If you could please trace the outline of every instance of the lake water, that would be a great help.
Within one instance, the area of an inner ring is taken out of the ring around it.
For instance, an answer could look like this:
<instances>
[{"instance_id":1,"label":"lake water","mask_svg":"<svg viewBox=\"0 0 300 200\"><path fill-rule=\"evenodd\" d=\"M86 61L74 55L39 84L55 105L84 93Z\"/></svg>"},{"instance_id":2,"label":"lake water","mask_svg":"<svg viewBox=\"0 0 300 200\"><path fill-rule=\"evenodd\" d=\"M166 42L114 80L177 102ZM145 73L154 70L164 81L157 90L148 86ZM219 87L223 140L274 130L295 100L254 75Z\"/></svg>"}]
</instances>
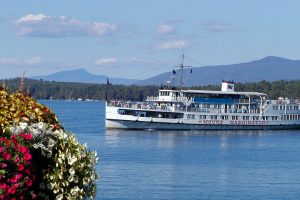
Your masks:
<instances>
[{"instance_id":1,"label":"lake water","mask_svg":"<svg viewBox=\"0 0 300 200\"><path fill-rule=\"evenodd\" d=\"M115 130L105 130L104 113L105 107L104 102L77 102L55 101L40 101L53 109L66 129L75 133L81 143L87 143L90 150L97 150L100 160L97 170L100 175L98 186L97 199L250 199L300 199L300 131L137 131Z\"/></svg>"}]
</instances>

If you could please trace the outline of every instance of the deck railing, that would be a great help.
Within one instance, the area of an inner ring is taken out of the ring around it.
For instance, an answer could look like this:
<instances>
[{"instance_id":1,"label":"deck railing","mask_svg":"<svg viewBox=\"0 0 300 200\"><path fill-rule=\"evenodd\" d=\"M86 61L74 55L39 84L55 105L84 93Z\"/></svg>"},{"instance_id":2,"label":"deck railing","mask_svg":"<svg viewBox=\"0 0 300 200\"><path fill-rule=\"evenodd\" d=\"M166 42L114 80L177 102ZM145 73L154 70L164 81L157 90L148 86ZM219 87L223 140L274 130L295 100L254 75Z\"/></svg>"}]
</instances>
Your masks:
<instances>
[{"instance_id":1,"label":"deck railing","mask_svg":"<svg viewBox=\"0 0 300 200\"><path fill-rule=\"evenodd\" d=\"M182 106L178 107L176 105L170 106L164 105L160 105L160 106L152 104L141 102L131 102L117 101L113 101L109 103L109 106L135 109L154 110L159 111L186 112L184 111L193 112L211 113L214 114L227 113L260 113L260 109L250 109L250 112L249 111L249 109L244 108L240 109L234 108L234 109L214 108L198 108Z\"/></svg>"}]
</instances>

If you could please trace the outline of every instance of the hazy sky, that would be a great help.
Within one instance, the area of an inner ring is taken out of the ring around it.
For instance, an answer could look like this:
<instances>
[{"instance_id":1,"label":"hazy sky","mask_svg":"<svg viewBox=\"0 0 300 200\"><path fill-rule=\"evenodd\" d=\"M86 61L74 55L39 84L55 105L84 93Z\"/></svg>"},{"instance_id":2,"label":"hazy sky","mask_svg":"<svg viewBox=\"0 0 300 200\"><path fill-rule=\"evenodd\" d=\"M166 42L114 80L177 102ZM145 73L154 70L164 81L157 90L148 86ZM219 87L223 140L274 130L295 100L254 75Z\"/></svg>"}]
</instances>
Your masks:
<instances>
[{"instance_id":1,"label":"hazy sky","mask_svg":"<svg viewBox=\"0 0 300 200\"><path fill-rule=\"evenodd\" d=\"M240 63L262 58L270 55L283 57L291 59L300 59L300 0L151 0L89 0L85 1L65 0L26 0L21 1L11 0L0 0L0 78L7 78L19 76L26 70L26 76L43 75L64 70L83 68L92 73L106 75L112 77L134 78L141 79L172 70L174 65L179 63L180 50L186 55L186 64L197 67L210 65Z\"/></svg>"}]
</instances>

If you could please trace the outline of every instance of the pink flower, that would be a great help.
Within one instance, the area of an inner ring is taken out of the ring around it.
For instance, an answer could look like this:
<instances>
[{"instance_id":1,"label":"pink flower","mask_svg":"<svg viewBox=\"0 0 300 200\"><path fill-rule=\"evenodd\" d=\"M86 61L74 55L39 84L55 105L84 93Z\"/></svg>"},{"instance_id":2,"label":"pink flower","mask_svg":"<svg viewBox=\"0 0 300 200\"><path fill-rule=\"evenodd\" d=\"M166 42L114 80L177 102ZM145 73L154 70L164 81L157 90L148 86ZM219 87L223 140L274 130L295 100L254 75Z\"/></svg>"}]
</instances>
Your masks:
<instances>
[{"instance_id":1,"label":"pink flower","mask_svg":"<svg viewBox=\"0 0 300 200\"><path fill-rule=\"evenodd\" d=\"M30 134L25 134L24 138L27 140L31 140L32 139L32 135Z\"/></svg>"},{"instance_id":2,"label":"pink flower","mask_svg":"<svg viewBox=\"0 0 300 200\"><path fill-rule=\"evenodd\" d=\"M2 163L2 167L3 169L7 167L7 164L6 163Z\"/></svg>"},{"instance_id":3,"label":"pink flower","mask_svg":"<svg viewBox=\"0 0 300 200\"><path fill-rule=\"evenodd\" d=\"M28 153L25 153L24 156L24 160L27 161L31 160L32 156Z\"/></svg>"},{"instance_id":4,"label":"pink flower","mask_svg":"<svg viewBox=\"0 0 300 200\"><path fill-rule=\"evenodd\" d=\"M15 183L18 181L17 177L15 175L11 180L10 178L10 182Z\"/></svg>"},{"instance_id":5,"label":"pink flower","mask_svg":"<svg viewBox=\"0 0 300 200\"><path fill-rule=\"evenodd\" d=\"M18 170L21 171L25 169L23 168L25 168L23 164L18 164Z\"/></svg>"},{"instance_id":6,"label":"pink flower","mask_svg":"<svg viewBox=\"0 0 300 200\"><path fill-rule=\"evenodd\" d=\"M1 185L0 183L0 188L5 190L7 187L6 183L2 183Z\"/></svg>"},{"instance_id":7,"label":"pink flower","mask_svg":"<svg viewBox=\"0 0 300 200\"><path fill-rule=\"evenodd\" d=\"M16 190L16 188L14 187L9 187L8 189L8 193L11 194L15 194Z\"/></svg>"},{"instance_id":8,"label":"pink flower","mask_svg":"<svg viewBox=\"0 0 300 200\"><path fill-rule=\"evenodd\" d=\"M27 140L31 140L32 139L32 135L30 134L26 134L20 133L19 136L25 138Z\"/></svg>"},{"instance_id":9,"label":"pink flower","mask_svg":"<svg viewBox=\"0 0 300 200\"><path fill-rule=\"evenodd\" d=\"M11 156L9 153L5 152L3 154L3 158L6 160L10 160Z\"/></svg>"},{"instance_id":10,"label":"pink flower","mask_svg":"<svg viewBox=\"0 0 300 200\"><path fill-rule=\"evenodd\" d=\"M21 146L20 145L19 150L23 155L27 150L27 148L23 146Z\"/></svg>"},{"instance_id":11,"label":"pink flower","mask_svg":"<svg viewBox=\"0 0 300 200\"><path fill-rule=\"evenodd\" d=\"M31 186L32 184L32 180L30 179L29 179L24 182L28 185L26 186Z\"/></svg>"},{"instance_id":12,"label":"pink flower","mask_svg":"<svg viewBox=\"0 0 300 200\"><path fill-rule=\"evenodd\" d=\"M17 156L16 155L14 162L17 163L20 161L20 158Z\"/></svg>"},{"instance_id":13,"label":"pink flower","mask_svg":"<svg viewBox=\"0 0 300 200\"><path fill-rule=\"evenodd\" d=\"M38 196L37 195L33 193L32 195L32 199L37 199Z\"/></svg>"},{"instance_id":14,"label":"pink flower","mask_svg":"<svg viewBox=\"0 0 300 200\"><path fill-rule=\"evenodd\" d=\"M0 153L4 152L3 151L3 147L0 147Z\"/></svg>"}]
</instances>

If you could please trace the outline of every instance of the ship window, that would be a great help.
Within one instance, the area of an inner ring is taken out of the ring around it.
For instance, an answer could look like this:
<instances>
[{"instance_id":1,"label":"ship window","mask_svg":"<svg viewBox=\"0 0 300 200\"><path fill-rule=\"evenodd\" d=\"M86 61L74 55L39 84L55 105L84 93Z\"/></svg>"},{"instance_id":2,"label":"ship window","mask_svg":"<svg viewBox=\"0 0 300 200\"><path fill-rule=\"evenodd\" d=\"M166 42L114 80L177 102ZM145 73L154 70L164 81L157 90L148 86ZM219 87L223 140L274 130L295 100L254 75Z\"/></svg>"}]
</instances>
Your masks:
<instances>
[{"instance_id":1,"label":"ship window","mask_svg":"<svg viewBox=\"0 0 300 200\"><path fill-rule=\"evenodd\" d=\"M238 116L232 116L232 118L231 116L232 120L238 120Z\"/></svg>"},{"instance_id":2,"label":"ship window","mask_svg":"<svg viewBox=\"0 0 300 200\"><path fill-rule=\"evenodd\" d=\"M221 118L223 120L228 120L228 116L227 115L225 116L222 115Z\"/></svg>"},{"instance_id":3,"label":"ship window","mask_svg":"<svg viewBox=\"0 0 300 200\"><path fill-rule=\"evenodd\" d=\"M118 112L119 114L124 115L125 114L125 110L119 109Z\"/></svg>"},{"instance_id":4,"label":"ship window","mask_svg":"<svg viewBox=\"0 0 300 200\"><path fill-rule=\"evenodd\" d=\"M259 116L253 116L253 120L259 120Z\"/></svg>"},{"instance_id":5,"label":"ship window","mask_svg":"<svg viewBox=\"0 0 300 200\"><path fill-rule=\"evenodd\" d=\"M194 119L195 117L195 115L193 114L188 114L186 115L187 119Z\"/></svg>"},{"instance_id":6,"label":"ship window","mask_svg":"<svg viewBox=\"0 0 300 200\"><path fill-rule=\"evenodd\" d=\"M272 116L272 120L277 120L277 116Z\"/></svg>"},{"instance_id":7,"label":"ship window","mask_svg":"<svg viewBox=\"0 0 300 200\"><path fill-rule=\"evenodd\" d=\"M206 119L206 115L199 115L199 119Z\"/></svg>"},{"instance_id":8,"label":"ship window","mask_svg":"<svg viewBox=\"0 0 300 200\"><path fill-rule=\"evenodd\" d=\"M268 120L268 116L264 116L263 115L262 120Z\"/></svg>"},{"instance_id":9,"label":"ship window","mask_svg":"<svg viewBox=\"0 0 300 200\"><path fill-rule=\"evenodd\" d=\"M219 117L216 115L212 115L211 114L210 119L217 119Z\"/></svg>"},{"instance_id":10,"label":"ship window","mask_svg":"<svg viewBox=\"0 0 300 200\"><path fill-rule=\"evenodd\" d=\"M249 116L243 116L243 120L249 120Z\"/></svg>"}]
</instances>

